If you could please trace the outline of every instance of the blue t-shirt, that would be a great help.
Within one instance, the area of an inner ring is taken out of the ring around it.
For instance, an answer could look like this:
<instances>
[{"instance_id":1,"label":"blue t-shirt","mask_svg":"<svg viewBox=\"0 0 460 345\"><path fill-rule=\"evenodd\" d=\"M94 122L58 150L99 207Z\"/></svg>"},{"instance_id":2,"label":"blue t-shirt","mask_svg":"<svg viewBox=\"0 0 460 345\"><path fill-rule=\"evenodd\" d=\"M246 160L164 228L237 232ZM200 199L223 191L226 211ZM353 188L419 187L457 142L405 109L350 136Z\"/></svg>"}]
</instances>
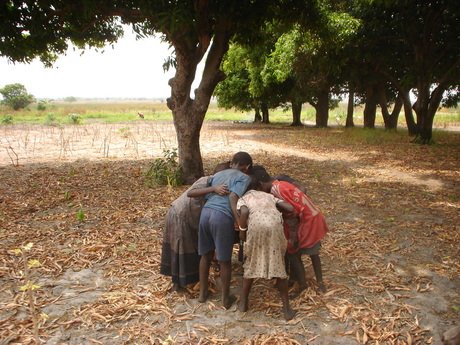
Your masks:
<instances>
[{"instance_id":1,"label":"blue t-shirt","mask_svg":"<svg viewBox=\"0 0 460 345\"><path fill-rule=\"evenodd\" d=\"M236 194L240 197L245 193L248 186L251 180L249 176L236 169L228 169L217 173L212 177L208 183L208 186L215 186L224 184L227 185L230 192L234 192ZM230 217L234 219L233 213L230 206L229 195L225 196L222 196L215 193L210 193L206 195L207 202L205 204L204 208L211 208L223 212Z\"/></svg>"}]
</instances>

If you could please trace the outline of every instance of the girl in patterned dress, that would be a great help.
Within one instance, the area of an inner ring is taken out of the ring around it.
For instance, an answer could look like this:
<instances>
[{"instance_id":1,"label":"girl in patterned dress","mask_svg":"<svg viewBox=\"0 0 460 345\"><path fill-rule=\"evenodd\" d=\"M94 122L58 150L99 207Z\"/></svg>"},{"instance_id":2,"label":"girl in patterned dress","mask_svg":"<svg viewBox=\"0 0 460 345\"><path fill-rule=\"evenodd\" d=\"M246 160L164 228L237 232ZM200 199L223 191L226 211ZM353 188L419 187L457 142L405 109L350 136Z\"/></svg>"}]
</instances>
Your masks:
<instances>
[{"instance_id":1,"label":"girl in patterned dress","mask_svg":"<svg viewBox=\"0 0 460 345\"><path fill-rule=\"evenodd\" d=\"M262 191L250 189L238 201L237 208L240 214L239 222L240 226L240 238L246 241L245 250L246 260L244 264L243 286L238 307L240 311L244 312L248 310L248 298L254 279L259 278L268 279L277 278L277 286L280 292L283 305L283 315L286 320L292 319L296 313L289 305L288 288L288 277L286 272L284 259L287 245L283 230L283 221L280 211L286 212L290 212L294 211L293 206L288 203ZM258 186L258 180L254 178L251 185Z\"/></svg>"}]
</instances>

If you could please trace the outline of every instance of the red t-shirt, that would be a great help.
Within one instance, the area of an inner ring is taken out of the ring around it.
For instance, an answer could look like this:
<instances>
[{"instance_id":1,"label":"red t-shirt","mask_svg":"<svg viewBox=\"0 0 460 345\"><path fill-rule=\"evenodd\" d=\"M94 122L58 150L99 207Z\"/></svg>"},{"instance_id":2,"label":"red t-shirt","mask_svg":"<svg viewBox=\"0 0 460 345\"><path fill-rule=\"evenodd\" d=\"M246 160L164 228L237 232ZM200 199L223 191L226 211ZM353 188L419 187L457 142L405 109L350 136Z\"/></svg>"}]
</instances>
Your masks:
<instances>
[{"instance_id":1,"label":"red t-shirt","mask_svg":"<svg viewBox=\"0 0 460 345\"><path fill-rule=\"evenodd\" d=\"M291 231L286 221L284 223L284 231L285 235L288 240L288 252L292 254L301 248L311 248L326 235L329 230L328 226L324 217L322 214L310 200L306 195L293 185L287 182L275 180L271 189L271 194L293 205L295 210L295 216L299 219L297 235L298 248L294 248L291 236Z\"/></svg>"}]
</instances>

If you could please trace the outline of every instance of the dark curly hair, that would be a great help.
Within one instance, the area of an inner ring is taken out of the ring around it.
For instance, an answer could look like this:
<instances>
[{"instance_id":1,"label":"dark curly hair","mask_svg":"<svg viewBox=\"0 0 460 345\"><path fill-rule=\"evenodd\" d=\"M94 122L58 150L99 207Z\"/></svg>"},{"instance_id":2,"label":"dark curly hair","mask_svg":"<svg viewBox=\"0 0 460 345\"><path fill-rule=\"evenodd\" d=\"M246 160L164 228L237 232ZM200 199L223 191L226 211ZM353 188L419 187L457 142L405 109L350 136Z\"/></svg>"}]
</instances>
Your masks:
<instances>
[{"instance_id":1,"label":"dark curly hair","mask_svg":"<svg viewBox=\"0 0 460 345\"><path fill-rule=\"evenodd\" d=\"M262 170L257 170L253 172L252 176L253 176L260 182L267 182L271 180L271 178L270 176L266 171Z\"/></svg>"},{"instance_id":2,"label":"dark curly hair","mask_svg":"<svg viewBox=\"0 0 460 345\"><path fill-rule=\"evenodd\" d=\"M252 168L253 163L252 158L247 152L239 152L234 155L232 160L232 164L236 164L240 166L243 165L248 165Z\"/></svg>"}]
</instances>

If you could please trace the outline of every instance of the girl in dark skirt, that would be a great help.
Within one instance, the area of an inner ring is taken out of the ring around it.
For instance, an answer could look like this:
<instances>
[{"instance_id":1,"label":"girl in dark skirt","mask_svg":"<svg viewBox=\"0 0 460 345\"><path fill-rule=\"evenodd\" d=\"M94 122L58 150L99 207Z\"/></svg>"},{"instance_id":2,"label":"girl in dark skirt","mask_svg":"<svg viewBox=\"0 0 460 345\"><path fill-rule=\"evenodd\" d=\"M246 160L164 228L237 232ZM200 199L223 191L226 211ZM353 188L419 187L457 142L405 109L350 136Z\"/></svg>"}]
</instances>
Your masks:
<instances>
[{"instance_id":1,"label":"girl in dark skirt","mask_svg":"<svg viewBox=\"0 0 460 345\"><path fill-rule=\"evenodd\" d=\"M223 185L212 187L206 187L211 176L204 176L195 182L189 189L173 202L165 218L165 226L163 236L160 273L167 276L171 276L172 280L172 290L178 292L186 292L186 285L199 282L199 267L200 257L198 254L198 227L202 208L205 201L204 195L211 193L216 193L220 195L228 195L228 191L227 186ZM222 163L215 168L214 173L230 168L228 163ZM187 193L192 190L198 192L198 196L192 198L187 196Z\"/></svg>"}]
</instances>

